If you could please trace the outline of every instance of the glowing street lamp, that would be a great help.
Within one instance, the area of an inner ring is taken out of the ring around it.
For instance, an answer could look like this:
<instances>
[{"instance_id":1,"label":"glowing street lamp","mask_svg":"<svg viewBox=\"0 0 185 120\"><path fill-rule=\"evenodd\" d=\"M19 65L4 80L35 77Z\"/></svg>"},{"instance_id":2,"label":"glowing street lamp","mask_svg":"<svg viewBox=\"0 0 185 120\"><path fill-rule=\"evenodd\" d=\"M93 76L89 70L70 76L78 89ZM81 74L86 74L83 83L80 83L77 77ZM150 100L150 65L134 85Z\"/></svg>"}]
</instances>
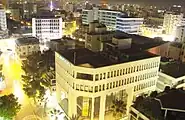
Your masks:
<instances>
[{"instance_id":1,"label":"glowing street lamp","mask_svg":"<svg viewBox=\"0 0 185 120\"><path fill-rule=\"evenodd\" d=\"M52 0L50 2L50 11L54 10L53 9L53 4Z\"/></svg>"}]
</instances>

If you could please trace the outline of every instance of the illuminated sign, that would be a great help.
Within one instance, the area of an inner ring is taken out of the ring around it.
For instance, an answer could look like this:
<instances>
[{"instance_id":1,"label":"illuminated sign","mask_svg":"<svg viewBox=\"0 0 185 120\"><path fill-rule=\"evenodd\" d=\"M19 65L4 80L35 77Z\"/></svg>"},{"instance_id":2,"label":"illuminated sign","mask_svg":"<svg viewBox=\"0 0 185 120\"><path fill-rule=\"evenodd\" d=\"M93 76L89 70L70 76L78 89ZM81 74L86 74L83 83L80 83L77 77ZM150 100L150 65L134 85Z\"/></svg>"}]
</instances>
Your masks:
<instances>
[{"instance_id":1,"label":"illuminated sign","mask_svg":"<svg viewBox=\"0 0 185 120\"><path fill-rule=\"evenodd\" d=\"M89 98L85 97L83 97L83 105L82 112L82 116L88 116L89 108Z\"/></svg>"}]
</instances>

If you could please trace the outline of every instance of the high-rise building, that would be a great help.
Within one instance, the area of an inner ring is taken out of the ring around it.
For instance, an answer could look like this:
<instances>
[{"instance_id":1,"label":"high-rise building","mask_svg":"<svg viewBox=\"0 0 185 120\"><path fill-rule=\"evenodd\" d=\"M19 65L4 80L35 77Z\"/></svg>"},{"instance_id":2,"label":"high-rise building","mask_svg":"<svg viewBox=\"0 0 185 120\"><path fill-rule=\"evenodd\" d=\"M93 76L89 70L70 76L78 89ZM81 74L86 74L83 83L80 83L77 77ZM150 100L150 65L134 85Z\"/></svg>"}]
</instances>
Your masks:
<instances>
[{"instance_id":1,"label":"high-rise building","mask_svg":"<svg viewBox=\"0 0 185 120\"><path fill-rule=\"evenodd\" d=\"M140 28L143 23L144 19L145 18L131 18L127 17L129 18L125 17L117 17L116 22L117 20L116 25L116 30L122 31L127 33L134 34L140 34Z\"/></svg>"},{"instance_id":2,"label":"high-rise building","mask_svg":"<svg viewBox=\"0 0 185 120\"><path fill-rule=\"evenodd\" d=\"M85 24L89 24L89 23L94 21L95 20L99 20L99 22L105 24L108 30L117 30L132 34L139 34L139 28L143 23L144 18L136 18L128 17L128 15L127 14L120 11L115 10L111 10L103 9L94 8L89 10L85 9L82 12L82 23Z\"/></svg>"},{"instance_id":3,"label":"high-rise building","mask_svg":"<svg viewBox=\"0 0 185 120\"><path fill-rule=\"evenodd\" d=\"M6 13L5 9L0 9L0 30L4 30L3 31L7 30L7 26Z\"/></svg>"},{"instance_id":4,"label":"high-rise building","mask_svg":"<svg viewBox=\"0 0 185 120\"><path fill-rule=\"evenodd\" d=\"M177 26L181 25L182 20L183 18L183 14L181 13L167 12L166 14L165 12L163 24L163 28L166 34L171 35L175 35L177 27Z\"/></svg>"},{"instance_id":5,"label":"high-rise building","mask_svg":"<svg viewBox=\"0 0 185 120\"><path fill-rule=\"evenodd\" d=\"M105 51L96 53L91 51L87 49L75 49L67 51L55 53L56 79L56 90L57 98L59 103L63 108L66 113L71 117L78 114L83 117L88 118L92 120L97 119L101 120L110 119L111 115L107 112L111 110L112 102L115 100L120 100L124 101L126 109L122 112L127 115L129 111L129 107L131 106L134 99L139 95L144 94L148 94L155 89L158 76L158 72L160 61L160 56L158 56L142 51L133 52L133 49L130 49L121 51L117 50L113 51Z\"/></svg>"},{"instance_id":6,"label":"high-rise building","mask_svg":"<svg viewBox=\"0 0 185 120\"><path fill-rule=\"evenodd\" d=\"M174 5L170 7L169 11L176 12L177 13L181 13L182 11L182 7L179 5Z\"/></svg>"},{"instance_id":7,"label":"high-rise building","mask_svg":"<svg viewBox=\"0 0 185 120\"><path fill-rule=\"evenodd\" d=\"M176 41L183 43L185 40L185 26L177 26L175 37L176 37Z\"/></svg>"},{"instance_id":8,"label":"high-rise building","mask_svg":"<svg viewBox=\"0 0 185 120\"><path fill-rule=\"evenodd\" d=\"M15 50L17 54L22 60L23 57L23 59L32 54L36 52L39 52L40 50L39 43L39 39L38 39L34 37L22 37L24 38L20 38L15 41L16 43L16 45Z\"/></svg>"},{"instance_id":9,"label":"high-rise building","mask_svg":"<svg viewBox=\"0 0 185 120\"><path fill-rule=\"evenodd\" d=\"M56 16L52 13L48 11L46 12L42 12L36 16L37 17L32 18L32 35L39 38L47 40L55 39L59 39L62 38L63 33L62 32L62 18L60 17L54 17Z\"/></svg>"}]
</instances>

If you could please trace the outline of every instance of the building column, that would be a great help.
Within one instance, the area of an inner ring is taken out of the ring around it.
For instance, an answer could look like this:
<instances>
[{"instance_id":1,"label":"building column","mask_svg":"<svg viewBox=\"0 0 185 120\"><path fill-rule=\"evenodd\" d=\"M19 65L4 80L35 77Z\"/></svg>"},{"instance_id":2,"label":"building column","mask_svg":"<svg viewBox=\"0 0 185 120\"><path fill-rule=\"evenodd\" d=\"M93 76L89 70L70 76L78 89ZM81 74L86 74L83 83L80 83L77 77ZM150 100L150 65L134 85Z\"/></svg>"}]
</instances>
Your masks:
<instances>
[{"instance_id":1,"label":"building column","mask_svg":"<svg viewBox=\"0 0 185 120\"><path fill-rule=\"evenodd\" d=\"M104 95L100 97L100 107L99 116L99 120L104 120L105 110L106 96L107 95Z\"/></svg>"},{"instance_id":2,"label":"building column","mask_svg":"<svg viewBox=\"0 0 185 120\"><path fill-rule=\"evenodd\" d=\"M92 96L92 101L91 106L92 104L91 109L91 120L95 119L94 118L94 98Z\"/></svg>"},{"instance_id":3,"label":"building column","mask_svg":"<svg viewBox=\"0 0 185 120\"><path fill-rule=\"evenodd\" d=\"M131 87L127 89L126 90L128 96L127 99L127 107L126 105L127 112L126 112L128 116L130 107L132 104L133 100L134 96L133 98L134 94L134 87Z\"/></svg>"},{"instance_id":4,"label":"building column","mask_svg":"<svg viewBox=\"0 0 185 120\"><path fill-rule=\"evenodd\" d=\"M71 117L74 115L77 115L77 96L76 96L73 94L69 93L68 96L68 116Z\"/></svg>"}]
</instances>

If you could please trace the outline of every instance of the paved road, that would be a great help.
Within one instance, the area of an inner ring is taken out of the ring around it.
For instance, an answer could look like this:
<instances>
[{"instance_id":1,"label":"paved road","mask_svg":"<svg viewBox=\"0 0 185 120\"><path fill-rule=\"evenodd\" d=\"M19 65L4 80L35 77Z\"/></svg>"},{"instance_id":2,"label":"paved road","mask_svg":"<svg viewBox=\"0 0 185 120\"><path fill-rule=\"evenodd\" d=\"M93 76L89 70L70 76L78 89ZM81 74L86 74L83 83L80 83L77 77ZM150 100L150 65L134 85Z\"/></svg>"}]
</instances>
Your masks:
<instances>
[{"instance_id":1,"label":"paved road","mask_svg":"<svg viewBox=\"0 0 185 120\"><path fill-rule=\"evenodd\" d=\"M23 72L21 68L21 64L20 60L18 60L16 56L13 52L9 51L4 51L2 55L2 56L4 60L3 69L3 73L5 77L6 89L0 94L3 95L12 93L17 97L19 102L22 106L21 110L15 118L15 120L27 120L25 119L31 120L36 114L41 115L42 112L38 112L42 110L42 108L40 108L31 104L30 99L25 95L23 90L22 89L21 74L22 76ZM35 120L37 119L32 119Z\"/></svg>"}]
</instances>

